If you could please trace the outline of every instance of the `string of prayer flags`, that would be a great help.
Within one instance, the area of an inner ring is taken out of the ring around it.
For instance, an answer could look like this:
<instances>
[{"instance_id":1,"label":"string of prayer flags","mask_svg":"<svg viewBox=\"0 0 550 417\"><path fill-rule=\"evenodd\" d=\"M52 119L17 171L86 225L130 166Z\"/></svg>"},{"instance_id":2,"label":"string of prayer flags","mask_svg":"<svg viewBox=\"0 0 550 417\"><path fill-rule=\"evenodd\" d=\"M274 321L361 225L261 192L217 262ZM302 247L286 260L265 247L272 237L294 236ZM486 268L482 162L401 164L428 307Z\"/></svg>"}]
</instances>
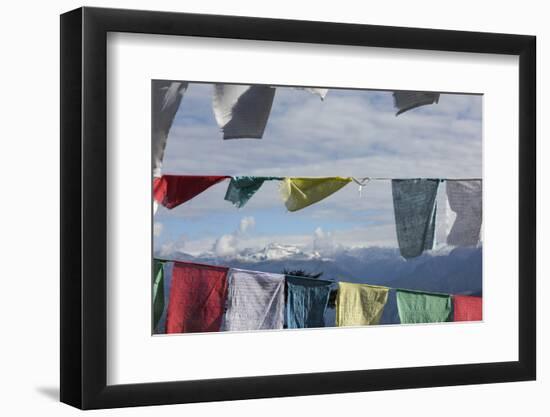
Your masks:
<instances>
[{"instance_id":1,"label":"string of prayer flags","mask_svg":"<svg viewBox=\"0 0 550 417\"><path fill-rule=\"evenodd\" d=\"M220 330L227 296L227 274L228 268L190 263L175 262L173 267L172 278L166 324L166 333L215 332Z\"/></svg>"},{"instance_id":2,"label":"string of prayer flags","mask_svg":"<svg viewBox=\"0 0 550 417\"><path fill-rule=\"evenodd\" d=\"M246 176L240 176L236 177L232 177L227 189L225 196L225 200L233 203L237 208L242 208L254 194L258 191L265 181L270 180L284 180L280 177L268 177Z\"/></svg>"},{"instance_id":3,"label":"string of prayer flags","mask_svg":"<svg viewBox=\"0 0 550 417\"><path fill-rule=\"evenodd\" d=\"M153 177L160 177L163 158L169 132L183 96L188 86L188 82L176 82L160 80L156 80L152 82L152 143Z\"/></svg>"},{"instance_id":4,"label":"string of prayer flags","mask_svg":"<svg viewBox=\"0 0 550 417\"><path fill-rule=\"evenodd\" d=\"M447 239L448 243L457 246L474 246L478 243L482 219L482 183L480 179L463 180L441 179L392 179L392 191L397 233L401 254L406 258L418 257L423 250L432 248L434 240L435 223L437 207L437 193L440 182L446 181L449 206L457 215ZM353 181L359 186L359 193L374 178L326 177L225 176L180 175L165 175L153 179L154 202L162 204L168 208L173 208L193 198L215 184L227 178L231 178L224 199L231 202L238 208L242 208L261 187L265 181L275 180L281 181L280 194L288 211L295 211L305 208L326 198Z\"/></svg>"},{"instance_id":5,"label":"string of prayer flags","mask_svg":"<svg viewBox=\"0 0 550 417\"><path fill-rule=\"evenodd\" d=\"M482 297L458 295L453 295L453 303L454 321L482 321Z\"/></svg>"},{"instance_id":6,"label":"string of prayer flags","mask_svg":"<svg viewBox=\"0 0 550 417\"><path fill-rule=\"evenodd\" d=\"M399 317L402 324L419 323L431 323L451 321L451 296L446 294L431 293L418 291L397 289L396 294L397 304Z\"/></svg>"},{"instance_id":7,"label":"string of prayer flags","mask_svg":"<svg viewBox=\"0 0 550 417\"><path fill-rule=\"evenodd\" d=\"M225 176L210 176L188 175L184 176L176 175L164 175L160 178L154 180L154 188L153 192L155 200L170 209L176 207L200 194L210 187L225 179L231 177Z\"/></svg>"},{"instance_id":8,"label":"string of prayer flags","mask_svg":"<svg viewBox=\"0 0 550 417\"><path fill-rule=\"evenodd\" d=\"M392 182L392 189L396 229L399 247L401 255L405 258L412 258L421 255L425 249L429 249L433 248L436 216L436 199L438 187L440 180L436 179L394 179Z\"/></svg>"},{"instance_id":9,"label":"string of prayer flags","mask_svg":"<svg viewBox=\"0 0 550 417\"><path fill-rule=\"evenodd\" d=\"M316 279L306 278L290 276L286 276L287 294L286 314L287 328L306 328L325 327L324 316L327 306L331 289L332 282Z\"/></svg>"},{"instance_id":10,"label":"string of prayer flags","mask_svg":"<svg viewBox=\"0 0 550 417\"><path fill-rule=\"evenodd\" d=\"M454 246L475 246L479 242L480 232L482 221L482 181L478 180L447 180L446 185L447 195L450 209L456 213L456 218L447 237L447 243Z\"/></svg>"},{"instance_id":11,"label":"string of prayer flags","mask_svg":"<svg viewBox=\"0 0 550 417\"><path fill-rule=\"evenodd\" d=\"M155 333L175 333L282 329L286 318L287 328L317 328L326 326L324 320L331 293L332 281L272 273L228 268L189 262L168 261L155 259L153 271L153 312ZM414 290L396 289L389 304L390 287L339 281L336 297L336 326L360 326L380 324L384 311L395 302L400 322L404 324L415 323L432 323L452 321L482 321L482 297L436 293ZM164 294L168 294L168 306L164 315Z\"/></svg>"},{"instance_id":12,"label":"string of prayer flags","mask_svg":"<svg viewBox=\"0 0 550 417\"><path fill-rule=\"evenodd\" d=\"M440 93L405 91L402 91L393 93L394 101L394 105L398 110L396 116L407 111L421 106L435 104L433 103L438 103L440 97Z\"/></svg>"},{"instance_id":13,"label":"string of prayer flags","mask_svg":"<svg viewBox=\"0 0 550 417\"><path fill-rule=\"evenodd\" d=\"M153 288L153 329L156 329L164 310L164 262L156 260L154 260Z\"/></svg>"},{"instance_id":14,"label":"string of prayer flags","mask_svg":"<svg viewBox=\"0 0 550 417\"><path fill-rule=\"evenodd\" d=\"M338 282L338 291L336 305L336 326L353 326L374 325L379 324L384 308L387 303L389 288L364 284L358 284L343 282Z\"/></svg>"},{"instance_id":15,"label":"string of prayer flags","mask_svg":"<svg viewBox=\"0 0 550 417\"><path fill-rule=\"evenodd\" d=\"M241 85L217 84L214 87L213 106L214 113L217 123L222 130L224 139L254 138L261 139L265 129L271 109L276 89L270 86L254 85Z\"/></svg>"},{"instance_id":16,"label":"string of prayer flags","mask_svg":"<svg viewBox=\"0 0 550 417\"><path fill-rule=\"evenodd\" d=\"M290 211L297 211L322 200L333 194L353 180L349 177L329 177L315 178L293 177L286 177L281 184L281 195L286 207Z\"/></svg>"},{"instance_id":17,"label":"string of prayer flags","mask_svg":"<svg viewBox=\"0 0 550 417\"><path fill-rule=\"evenodd\" d=\"M228 331L260 330L265 329L282 329L284 322L284 297L285 275L235 269L231 269L229 275L229 286L226 312L223 321L222 329Z\"/></svg>"}]
</instances>

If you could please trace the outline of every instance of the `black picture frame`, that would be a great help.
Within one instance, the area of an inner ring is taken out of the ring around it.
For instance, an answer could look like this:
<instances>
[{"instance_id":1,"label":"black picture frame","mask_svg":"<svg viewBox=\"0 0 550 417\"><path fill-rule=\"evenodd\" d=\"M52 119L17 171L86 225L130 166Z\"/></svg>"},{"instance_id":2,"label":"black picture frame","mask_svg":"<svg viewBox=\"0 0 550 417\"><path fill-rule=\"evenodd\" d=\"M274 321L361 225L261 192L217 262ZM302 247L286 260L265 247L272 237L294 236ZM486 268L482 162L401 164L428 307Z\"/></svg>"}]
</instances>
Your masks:
<instances>
[{"instance_id":1,"label":"black picture frame","mask_svg":"<svg viewBox=\"0 0 550 417\"><path fill-rule=\"evenodd\" d=\"M85 7L61 14L61 312L61 401L82 409L89 409L291 396L532 380L536 378L536 41L534 36L287 20L162 12L93 8ZM345 45L514 55L519 57L519 294L519 361L352 371L118 385L107 386L107 312L107 178L106 41L108 32L120 32Z\"/></svg>"}]
</instances>

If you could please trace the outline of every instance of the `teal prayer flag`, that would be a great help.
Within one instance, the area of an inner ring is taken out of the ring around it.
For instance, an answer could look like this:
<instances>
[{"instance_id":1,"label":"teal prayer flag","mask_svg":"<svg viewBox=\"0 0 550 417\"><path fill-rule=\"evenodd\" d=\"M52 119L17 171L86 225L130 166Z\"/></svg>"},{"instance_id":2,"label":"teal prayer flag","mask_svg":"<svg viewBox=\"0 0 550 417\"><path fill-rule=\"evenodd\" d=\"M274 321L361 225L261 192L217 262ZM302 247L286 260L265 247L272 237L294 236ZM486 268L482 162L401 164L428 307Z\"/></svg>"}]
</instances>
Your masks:
<instances>
[{"instance_id":1,"label":"teal prayer flag","mask_svg":"<svg viewBox=\"0 0 550 417\"><path fill-rule=\"evenodd\" d=\"M325 327L324 316L327 306L330 294L330 288L332 283L328 281L309 278L305 278L290 276L286 276L287 292L287 304L286 311L288 328L306 328Z\"/></svg>"},{"instance_id":2,"label":"teal prayer flag","mask_svg":"<svg viewBox=\"0 0 550 417\"><path fill-rule=\"evenodd\" d=\"M270 180L281 180L284 178L278 177L265 177L243 176L232 177L232 178L228 186L225 197L225 200L232 202L235 206L239 208L243 207L254 194L258 191L265 181Z\"/></svg>"}]
</instances>

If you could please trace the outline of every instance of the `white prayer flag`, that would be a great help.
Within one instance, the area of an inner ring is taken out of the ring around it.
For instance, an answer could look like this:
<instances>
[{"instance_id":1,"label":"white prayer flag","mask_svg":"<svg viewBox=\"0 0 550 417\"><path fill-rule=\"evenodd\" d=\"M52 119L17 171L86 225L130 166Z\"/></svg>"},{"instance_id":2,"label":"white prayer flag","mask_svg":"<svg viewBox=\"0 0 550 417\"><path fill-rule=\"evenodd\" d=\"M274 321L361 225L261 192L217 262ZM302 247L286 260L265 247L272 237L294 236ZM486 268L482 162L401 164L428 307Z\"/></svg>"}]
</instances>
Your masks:
<instances>
[{"instance_id":1,"label":"white prayer flag","mask_svg":"<svg viewBox=\"0 0 550 417\"><path fill-rule=\"evenodd\" d=\"M160 177L163 157L167 142L167 138L175 116L178 110L182 98L188 86L188 82L175 82L159 80L152 83L152 142L153 174L154 177Z\"/></svg>"},{"instance_id":2,"label":"white prayer flag","mask_svg":"<svg viewBox=\"0 0 550 417\"><path fill-rule=\"evenodd\" d=\"M456 213L456 217L447 239L447 243L454 246L476 246L479 241L482 221L482 180L447 180L446 188L450 209Z\"/></svg>"},{"instance_id":3,"label":"white prayer flag","mask_svg":"<svg viewBox=\"0 0 550 417\"><path fill-rule=\"evenodd\" d=\"M268 86L216 84L214 87L213 108L214 114L217 122L224 134L223 139L254 138L262 138L270 113L276 89Z\"/></svg>"},{"instance_id":4,"label":"white prayer flag","mask_svg":"<svg viewBox=\"0 0 550 417\"><path fill-rule=\"evenodd\" d=\"M270 329L282 329L284 321L284 301L285 275L235 269L230 269L228 276L228 291L227 306L222 325L222 330L229 331L236 331Z\"/></svg>"}]
</instances>

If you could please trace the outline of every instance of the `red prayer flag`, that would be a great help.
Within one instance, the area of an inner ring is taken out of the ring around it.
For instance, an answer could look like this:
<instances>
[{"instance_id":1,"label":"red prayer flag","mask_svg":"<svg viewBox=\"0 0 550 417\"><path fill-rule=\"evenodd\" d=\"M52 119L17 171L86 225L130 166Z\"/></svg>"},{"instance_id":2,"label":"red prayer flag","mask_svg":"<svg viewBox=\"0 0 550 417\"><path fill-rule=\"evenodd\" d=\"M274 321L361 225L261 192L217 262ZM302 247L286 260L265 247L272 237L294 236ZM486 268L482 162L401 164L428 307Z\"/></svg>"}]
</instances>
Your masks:
<instances>
[{"instance_id":1,"label":"red prayer flag","mask_svg":"<svg viewBox=\"0 0 550 417\"><path fill-rule=\"evenodd\" d=\"M167 186L167 182L162 179L162 177L155 177L153 180L153 196L154 200L160 203L163 201L165 194L166 196Z\"/></svg>"},{"instance_id":2,"label":"red prayer flag","mask_svg":"<svg viewBox=\"0 0 550 417\"><path fill-rule=\"evenodd\" d=\"M172 278L166 322L166 333L213 332L220 330L227 294L227 274L228 268L181 262L175 262L172 274Z\"/></svg>"},{"instance_id":3,"label":"red prayer flag","mask_svg":"<svg viewBox=\"0 0 550 417\"><path fill-rule=\"evenodd\" d=\"M455 295L453 297L454 321L482 321L482 297L471 296Z\"/></svg>"},{"instance_id":4,"label":"red prayer flag","mask_svg":"<svg viewBox=\"0 0 550 417\"><path fill-rule=\"evenodd\" d=\"M154 199L166 207L171 209L193 198L215 184L225 179L231 177L225 176L197 176L191 175L187 176L173 175L163 175L162 177L154 179L153 188Z\"/></svg>"}]
</instances>

